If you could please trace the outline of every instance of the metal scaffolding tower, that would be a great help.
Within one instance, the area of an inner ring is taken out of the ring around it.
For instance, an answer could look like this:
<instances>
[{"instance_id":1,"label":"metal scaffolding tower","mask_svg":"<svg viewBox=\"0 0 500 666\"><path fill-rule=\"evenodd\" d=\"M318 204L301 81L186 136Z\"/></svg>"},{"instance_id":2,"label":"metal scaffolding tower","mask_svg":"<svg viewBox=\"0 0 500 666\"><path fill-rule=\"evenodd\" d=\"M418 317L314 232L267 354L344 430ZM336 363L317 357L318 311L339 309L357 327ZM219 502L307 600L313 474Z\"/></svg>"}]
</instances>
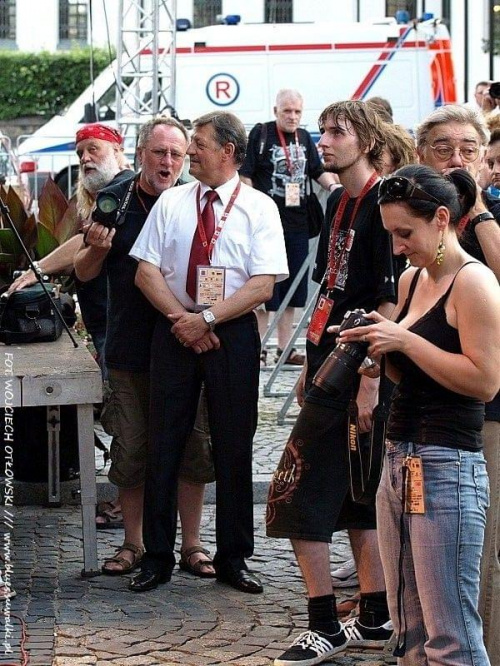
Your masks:
<instances>
[{"instance_id":1,"label":"metal scaffolding tower","mask_svg":"<svg viewBox=\"0 0 500 666\"><path fill-rule=\"evenodd\" d=\"M117 49L117 77L116 117L118 125L124 135L135 135L139 126L152 117L164 113L174 113L175 100L176 5L178 0L119 0L119 31Z\"/></svg>"}]
</instances>

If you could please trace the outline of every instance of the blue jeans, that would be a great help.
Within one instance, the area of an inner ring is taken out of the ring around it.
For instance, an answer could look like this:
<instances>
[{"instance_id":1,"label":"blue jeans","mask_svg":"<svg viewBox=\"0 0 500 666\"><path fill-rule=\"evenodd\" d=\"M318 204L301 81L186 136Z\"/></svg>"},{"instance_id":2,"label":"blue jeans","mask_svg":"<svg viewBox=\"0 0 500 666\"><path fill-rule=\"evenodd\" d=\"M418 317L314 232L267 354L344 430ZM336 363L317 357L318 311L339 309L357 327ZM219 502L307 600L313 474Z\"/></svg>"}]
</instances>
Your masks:
<instances>
[{"instance_id":1,"label":"blue jeans","mask_svg":"<svg viewBox=\"0 0 500 666\"><path fill-rule=\"evenodd\" d=\"M402 462L409 452L422 457L425 494L425 515L403 515L406 547L403 564L405 588L404 595L404 612L406 616L406 655L398 660L399 666L486 666L490 664L483 642L481 620L477 609L478 605L480 565L489 495L488 477L482 452L471 452L432 445L419 445L403 442L387 442L386 455L382 477L377 496L377 518L380 550L387 587L389 609L397 636L400 628L398 613L398 565L400 553L400 524L402 512Z\"/></svg>"}]
</instances>

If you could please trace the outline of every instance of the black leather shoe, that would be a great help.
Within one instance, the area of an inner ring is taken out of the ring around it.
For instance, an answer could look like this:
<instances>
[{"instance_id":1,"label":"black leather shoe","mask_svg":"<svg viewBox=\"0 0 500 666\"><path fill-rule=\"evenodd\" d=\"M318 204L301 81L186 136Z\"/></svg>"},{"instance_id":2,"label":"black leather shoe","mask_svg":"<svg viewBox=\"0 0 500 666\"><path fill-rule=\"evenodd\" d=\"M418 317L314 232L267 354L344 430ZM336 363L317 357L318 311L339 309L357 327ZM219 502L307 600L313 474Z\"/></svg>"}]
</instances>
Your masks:
<instances>
[{"instance_id":1,"label":"black leather shoe","mask_svg":"<svg viewBox=\"0 0 500 666\"><path fill-rule=\"evenodd\" d=\"M230 569L223 572L218 572L217 576L217 580L222 583L225 583L242 592L258 594L263 592L263 587L260 581L256 575L245 569L239 570Z\"/></svg>"},{"instance_id":2,"label":"black leather shoe","mask_svg":"<svg viewBox=\"0 0 500 666\"><path fill-rule=\"evenodd\" d=\"M136 592L145 592L157 588L159 584L163 584L169 581L171 576L170 574L163 572L158 572L148 569L144 569L133 578L129 584L129 590Z\"/></svg>"}]
</instances>

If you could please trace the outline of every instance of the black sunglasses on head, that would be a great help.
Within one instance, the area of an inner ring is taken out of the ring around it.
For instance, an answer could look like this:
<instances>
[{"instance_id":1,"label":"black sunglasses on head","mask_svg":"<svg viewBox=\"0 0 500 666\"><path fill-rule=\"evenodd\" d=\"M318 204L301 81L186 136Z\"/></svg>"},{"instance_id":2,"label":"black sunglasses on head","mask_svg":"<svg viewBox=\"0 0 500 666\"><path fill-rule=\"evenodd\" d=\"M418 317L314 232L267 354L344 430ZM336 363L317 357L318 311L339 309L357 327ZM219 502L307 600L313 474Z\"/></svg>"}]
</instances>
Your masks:
<instances>
[{"instance_id":1,"label":"black sunglasses on head","mask_svg":"<svg viewBox=\"0 0 500 666\"><path fill-rule=\"evenodd\" d=\"M388 178L383 178L380 183L378 193L378 204L384 203L388 200L393 201L406 201L412 199L416 199L431 202L442 206L441 202L432 195L426 192L406 178L393 176Z\"/></svg>"}]
</instances>

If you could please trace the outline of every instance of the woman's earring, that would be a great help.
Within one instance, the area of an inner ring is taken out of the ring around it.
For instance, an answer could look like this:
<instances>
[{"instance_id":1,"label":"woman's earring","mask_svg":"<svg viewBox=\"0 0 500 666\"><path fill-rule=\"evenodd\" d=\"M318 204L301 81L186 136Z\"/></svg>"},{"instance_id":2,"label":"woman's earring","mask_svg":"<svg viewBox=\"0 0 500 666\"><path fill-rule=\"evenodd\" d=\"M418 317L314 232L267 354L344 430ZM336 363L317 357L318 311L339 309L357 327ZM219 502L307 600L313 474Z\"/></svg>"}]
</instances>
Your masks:
<instances>
[{"instance_id":1,"label":"woman's earring","mask_svg":"<svg viewBox=\"0 0 500 666\"><path fill-rule=\"evenodd\" d=\"M444 243L443 236L442 234L438 247L436 257L436 262L439 267L442 264L444 259L444 255L446 248L445 244Z\"/></svg>"}]
</instances>

